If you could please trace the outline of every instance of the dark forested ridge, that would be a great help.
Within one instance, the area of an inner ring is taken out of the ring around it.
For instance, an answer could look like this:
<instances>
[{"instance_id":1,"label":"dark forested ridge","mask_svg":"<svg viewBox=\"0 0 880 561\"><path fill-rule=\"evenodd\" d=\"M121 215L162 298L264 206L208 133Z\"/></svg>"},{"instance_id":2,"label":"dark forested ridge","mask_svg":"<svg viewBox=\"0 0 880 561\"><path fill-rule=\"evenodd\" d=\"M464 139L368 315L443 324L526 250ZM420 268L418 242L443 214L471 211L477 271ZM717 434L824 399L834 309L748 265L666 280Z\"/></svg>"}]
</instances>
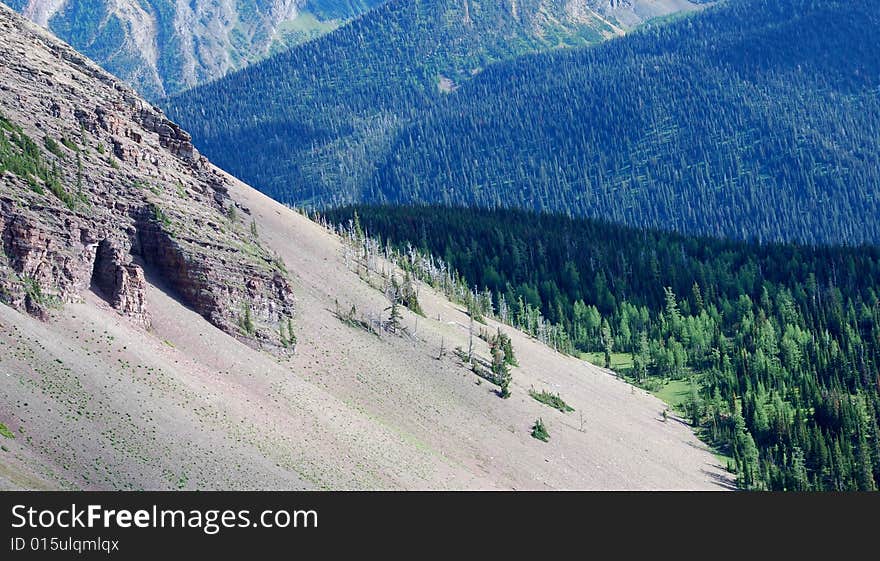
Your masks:
<instances>
[{"instance_id":1,"label":"dark forested ridge","mask_svg":"<svg viewBox=\"0 0 880 561\"><path fill-rule=\"evenodd\" d=\"M744 488L782 490L875 490L880 481L880 247L840 248L748 243L682 236L658 231L642 231L597 221L515 211L427 207L357 207L356 212L364 230L402 247L407 244L441 258L479 292L492 291L490 313L539 337L544 317L553 325L553 343L566 352L594 352L625 355L632 364L624 372L647 387L658 387L662 378L690 382L691 394L683 403L687 415L708 440L730 455ZM330 210L324 217L341 224L353 218L354 208Z\"/></svg>"},{"instance_id":2,"label":"dark forested ridge","mask_svg":"<svg viewBox=\"0 0 880 561\"><path fill-rule=\"evenodd\" d=\"M421 201L490 206L513 206L593 216L629 224L748 239L859 243L880 241L880 21L880 4L871 0L730 0L717 8L592 49L531 58L491 68L398 136L398 141L371 186L365 200Z\"/></svg>"},{"instance_id":3,"label":"dark forested ridge","mask_svg":"<svg viewBox=\"0 0 880 561\"><path fill-rule=\"evenodd\" d=\"M167 100L163 107L192 134L199 148L220 166L282 202L323 204L360 199L363 188L371 182L377 163L385 160L403 127L424 113L426 107L453 93L489 66L525 53L589 45L617 35L641 20L640 14L662 14L697 6L688 0L638 1L611 4L604 0L565 1L559 0L521 0L514 2L455 0L392 0L330 34L212 83Z\"/></svg>"},{"instance_id":4,"label":"dark forested ridge","mask_svg":"<svg viewBox=\"0 0 880 561\"><path fill-rule=\"evenodd\" d=\"M491 49L482 49L480 61L469 60L457 66L459 74L476 65L486 69L447 95L428 95L421 85L442 73L438 60L456 59L450 51L432 58L412 73L401 63L431 49L418 43L437 36L430 17L373 17L338 34L285 56L316 59L304 69L283 57L169 103L169 110L192 130L201 147L230 170L279 199L305 204L351 200L521 207L597 217L623 223L745 239L855 244L880 241L880 33L880 5L870 0L728 0L694 15L641 30L598 46L520 57L517 61L488 65ZM408 42L371 41L372 22L382 20L382 29L405 28ZM353 58L350 43L360 41L367 53ZM313 83L302 96L275 93L298 91L301 83Z\"/></svg>"}]
</instances>

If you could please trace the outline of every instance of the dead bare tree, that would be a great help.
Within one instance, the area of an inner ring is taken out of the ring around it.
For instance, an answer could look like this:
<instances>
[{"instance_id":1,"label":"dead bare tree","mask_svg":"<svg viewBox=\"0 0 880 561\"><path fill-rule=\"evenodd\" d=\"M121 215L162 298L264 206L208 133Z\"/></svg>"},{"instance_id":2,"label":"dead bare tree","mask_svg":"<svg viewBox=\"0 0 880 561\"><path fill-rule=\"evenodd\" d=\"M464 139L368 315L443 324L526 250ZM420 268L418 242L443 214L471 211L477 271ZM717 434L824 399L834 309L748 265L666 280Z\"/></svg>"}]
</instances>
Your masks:
<instances>
[{"instance_id":1,"label":"dead bare tree","mask_svg":"<svg viewBox=\"0 0 880 561\"><path fill-rule=\"evenodd\" d=\"M471 314L469 324L469 335L468 358L468 362L472 362L473 350L473 328L474 322L473 317Z\"/></svg>"}]
</instances>

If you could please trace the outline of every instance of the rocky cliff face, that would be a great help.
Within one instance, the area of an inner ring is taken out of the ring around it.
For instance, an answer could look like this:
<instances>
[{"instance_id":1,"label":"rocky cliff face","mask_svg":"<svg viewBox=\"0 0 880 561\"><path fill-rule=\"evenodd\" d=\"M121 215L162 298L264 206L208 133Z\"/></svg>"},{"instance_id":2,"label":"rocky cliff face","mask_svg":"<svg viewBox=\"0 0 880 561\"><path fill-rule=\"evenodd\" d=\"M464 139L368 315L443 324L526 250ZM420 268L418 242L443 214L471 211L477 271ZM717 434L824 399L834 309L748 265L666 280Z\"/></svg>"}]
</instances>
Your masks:
<instances>
[{"instance_id":1,"label":"rocky cliff face","mask_svg":"<svg viewBox=\"0 0 880 561\"><path fill-rule=\"evenodd\" d=\"M129 89L68 46L0 5L0 249L0 301L45 318L53 308L81 298L84 291L94 290L120 313L147 327L151 316L145 293L147 279L162 285L218 327L258 346L279 347L288 343L279 338L279 323L294 315L294 299L284 266L260 244L258 225L248 218L249 210L234 203L227 195L227 178L194 149L189 135Z\"/></svg>"},{"instance_id":2,"label":"rocky cliff face","mask_svg":"<svg viewBox=\"0 0 880 561\"><path fill-rule=\"evenodd\" d=\"M173 0L94 0L87 2L68 0L2 0L7 4L63 39L150 98L159 98L220 76L266 55L273 46L300 42L332 28L381 0L358 0L342 3L331 0L197 0L185 2Z\"/></svg>"}]
</instances>

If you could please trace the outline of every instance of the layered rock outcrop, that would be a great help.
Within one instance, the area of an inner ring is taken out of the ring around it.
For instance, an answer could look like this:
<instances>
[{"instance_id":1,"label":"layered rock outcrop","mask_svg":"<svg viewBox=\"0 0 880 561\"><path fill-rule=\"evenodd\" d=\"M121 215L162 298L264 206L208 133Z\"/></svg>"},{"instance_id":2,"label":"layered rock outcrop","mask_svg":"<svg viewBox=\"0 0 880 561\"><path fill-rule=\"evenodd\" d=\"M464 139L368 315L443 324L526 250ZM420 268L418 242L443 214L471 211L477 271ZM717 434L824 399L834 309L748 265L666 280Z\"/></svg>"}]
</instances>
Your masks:
<instances>
[{"instance_id":1,"label":"layered rock outcrop","mask_svg":"<svg viewBox=\"0 0 880 561\"><path fill-rule=\"evenodd\" d=\"M227 177L196 151L188 134L127 87L64 44L0 5L0 248L0 301L45 318L54 307L80 299L90 289L123 315L148 328L150 321L147 281L161 285L220 328L255 345L281 347L278 324L294 314L294 300L287 274L279 260L262 246L247 210L228 197Z\"/></svg>"}]
</instances>

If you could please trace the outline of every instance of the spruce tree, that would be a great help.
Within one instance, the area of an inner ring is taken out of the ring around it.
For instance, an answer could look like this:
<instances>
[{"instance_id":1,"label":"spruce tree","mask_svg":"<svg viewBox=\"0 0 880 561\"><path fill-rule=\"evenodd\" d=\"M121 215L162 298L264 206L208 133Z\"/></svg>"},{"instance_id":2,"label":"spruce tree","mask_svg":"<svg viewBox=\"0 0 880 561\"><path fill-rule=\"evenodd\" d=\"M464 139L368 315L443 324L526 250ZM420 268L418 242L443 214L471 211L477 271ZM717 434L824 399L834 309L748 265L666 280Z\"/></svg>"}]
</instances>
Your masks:
<instances>
[{"instance_id":1,"label":"spruce tree","mask_svg":"<svg viewBox=\"0 0 880 561\"><path fill-rule=\"evenodd\" d=\"M494 338L490 344L490 351L492 358L491 372L494 380L499 386L499 395L503 398L508 398L511 394L509 387L512 377L504 355L500 341Z\"/></svg>"},{"instance_id":2,"label":"spruce tree","mask_svg":"<svg viewBox=\"0 0 880 561\"><path fill-rule=\"evenodd\" d=\"M404 330L401 321L403 317L397 300L396 298L392 300L390 307L386 308L386 311L389 311L389 318L386 324L386 329L392 333L397 333Z\"/></svg>"},{"instance_id":3,"label":"spruce tree","mask_svg":"<svg viewBox=\"0 0 880 561\"><path fill-rule=\"evenodd\" d=\"M607 370L611 368L611 355L613 350L614 340L612 335L610 326L607 319L603 319L601 333L604 356L604 366Z\"/></svg>"}]
</instances>

